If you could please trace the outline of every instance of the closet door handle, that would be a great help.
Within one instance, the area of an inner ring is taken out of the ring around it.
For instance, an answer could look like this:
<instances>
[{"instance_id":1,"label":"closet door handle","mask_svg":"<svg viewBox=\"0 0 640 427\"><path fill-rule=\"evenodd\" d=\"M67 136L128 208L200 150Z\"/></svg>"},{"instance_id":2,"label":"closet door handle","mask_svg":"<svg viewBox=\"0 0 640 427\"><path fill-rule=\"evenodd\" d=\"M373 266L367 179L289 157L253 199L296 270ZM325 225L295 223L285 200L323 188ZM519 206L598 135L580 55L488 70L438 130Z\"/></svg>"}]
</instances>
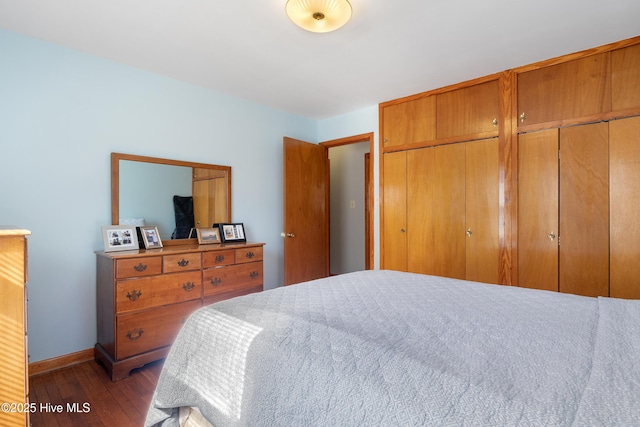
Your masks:
<instances>
[{"instance_id":1,"label":"closet door handle","mask_svg":"<svg viewBox=\"0 0 640 427\"><path fill-rule=\"evenodd\" d=\"M552 230L548 236L551 241L553 241L554 240L556 236L554 232Z\"/></svg>"},{"instance_id":2,"label":"closet door handle","mask_svg":"<svg viewBox=\"0 0 640 427\"><path fill-rule=\"evenodd\" d=\"M468 237L472 237L471 236L473 233L469 227L467 231L466 230L466 234Z\"/></svg>"}]
</instances>

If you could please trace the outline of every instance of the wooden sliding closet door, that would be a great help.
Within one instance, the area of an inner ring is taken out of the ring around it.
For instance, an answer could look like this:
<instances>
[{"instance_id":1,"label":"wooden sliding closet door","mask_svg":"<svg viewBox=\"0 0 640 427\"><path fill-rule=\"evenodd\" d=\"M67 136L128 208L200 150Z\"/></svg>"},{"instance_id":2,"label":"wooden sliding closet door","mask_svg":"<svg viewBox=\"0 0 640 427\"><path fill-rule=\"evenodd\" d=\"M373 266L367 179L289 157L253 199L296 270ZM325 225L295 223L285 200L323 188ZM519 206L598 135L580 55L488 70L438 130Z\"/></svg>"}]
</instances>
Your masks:
<instances>
[{"instance_id":1,"label":"wooden sliding closet door","mask_svg":"<svg viewBox=\"0 0 640 427\"><path fill-rule=\"evenodd\" d=\"M382 268L391 270L406 271L407 267L407 169L407 155L405 151L384 154L383 174L384 178L382 188L383 193L382 220L383 239L382 256Z\"/></svg>"},{"instance_id":2,"label":"wooden sliding closet door","mask_svg":"<svg viewBox=\"0 0 640 427\"><path fill-rule=\"evenodd\" d=\"M434 236L434 211L437 207L434 197L435 163L435 149L431 147L407 151L407 222L409 232L407 237L408 253L408 271L425 274L434 274L434 255L436 251Z\"/></svg>"},{"instance_id":3,"label":"wooden sliding closet door","mask_svg":"<svg viewBox=\"0 0 640 427\"><path fill-rule=\"evenodd\" d=\"M518 142L518 277L519 286L590 296L607 296L609 292L609 242L608 123L599 123L544 131L520 135Z\"/></svg>"},{"instance_id":4,"label":"wooden sliding closet door","mask_svg":"<svg viewBox=\"0 0 640 427\"><path fill-rule=\"evenodd\" d=\"M591 124L560 129L560 260L559 288L561 292L592 296L609 296L609 166L608 123Z\"/></svg>"},{"instance_id":5,"label":"wooden sliding closet door","mask_svg":"<svg viewBox=\"0 0 640 427\"><path fill-rule=\"evenodd\" d=\"M466 279L489 283L499 283L499 232L498 228L499 208L499 151L498 138L491 139L471 142L466 143L466 183L465 187L466 205Z\"/></svg>"},{"instance_id":6,"label":"wooden sliding closet door","mask_svg":"<svg viewBox=\"0 0 640 427\"><path fill-rule=\"evenodd\" d=\"M444 145L435 147L434 176L435 177L433 194L434 212L434 271L435 275L462 279L466 279L465 244L465 220L465 144L458 144Z\"/></svg>"},{"instance_id":7,"label":"wooden sliding closet door","mask_svg":"<svg viewBox=\"0 0 640 427\"><path fill-rule=\"evenodd\" d=\"M551 129L543 131L519 135L518 140L518 286L553 291L558 291L558 214L559 210L558 155L558 129Z\"/></svg>"},{"instance_id":8,"label":"wooden sliding closet door","mask_svg":"<svg viewBox=\"0 0 640 427\"><path fill-rule=\"evenodd\" d=\"M610 122L610 213L611 217L610 226L611 239L610 246L611 255L610 268L610 297L640 299L640 284L637 280L640 276L640 129L640 117L634 117Z\"/></svg>"}]
</instances>

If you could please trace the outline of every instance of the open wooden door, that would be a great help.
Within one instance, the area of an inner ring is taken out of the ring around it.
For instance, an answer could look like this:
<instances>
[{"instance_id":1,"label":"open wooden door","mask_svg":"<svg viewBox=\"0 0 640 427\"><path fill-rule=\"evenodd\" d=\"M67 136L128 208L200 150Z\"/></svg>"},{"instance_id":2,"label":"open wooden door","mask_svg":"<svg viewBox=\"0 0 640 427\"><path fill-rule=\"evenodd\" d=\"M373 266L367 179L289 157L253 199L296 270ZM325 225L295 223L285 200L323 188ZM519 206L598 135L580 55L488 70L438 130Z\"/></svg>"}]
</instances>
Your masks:
<instances>
[{"instance_id":1,"label":"open wooden door","mask_svg":"<svg viewBox=\"0 0 640 427\"><path fill-rule=\"evenodd\" d=\"M285 137L283 138L284 168L284 284L287 285L329 276L329 172L327 151L325 147L318 145Z\"/></svg>"}]
</instances>

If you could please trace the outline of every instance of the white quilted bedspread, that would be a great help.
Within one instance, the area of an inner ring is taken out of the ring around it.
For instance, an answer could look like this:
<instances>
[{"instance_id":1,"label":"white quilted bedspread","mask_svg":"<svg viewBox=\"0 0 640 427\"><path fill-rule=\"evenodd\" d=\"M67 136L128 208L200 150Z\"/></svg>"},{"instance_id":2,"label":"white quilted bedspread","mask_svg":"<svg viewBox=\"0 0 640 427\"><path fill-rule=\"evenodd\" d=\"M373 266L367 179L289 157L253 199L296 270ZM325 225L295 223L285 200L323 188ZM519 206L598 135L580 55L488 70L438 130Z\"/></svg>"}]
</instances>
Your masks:
<instances>
[{"instance_id":1,"label":"white quilted bedspread","mask_svg":"<svg viewBox=\"0 0 640 427\"><path fill-rule=\"evenodd\" d=\"M175 342L166 360L145 425L178 426L178 408L182 406L197 407L214 426L476 426L640 426L640 302L577 296L389 271L368 271L337 276L237 298L205 307L190 317Z\"/></svg>"}]
</instances>

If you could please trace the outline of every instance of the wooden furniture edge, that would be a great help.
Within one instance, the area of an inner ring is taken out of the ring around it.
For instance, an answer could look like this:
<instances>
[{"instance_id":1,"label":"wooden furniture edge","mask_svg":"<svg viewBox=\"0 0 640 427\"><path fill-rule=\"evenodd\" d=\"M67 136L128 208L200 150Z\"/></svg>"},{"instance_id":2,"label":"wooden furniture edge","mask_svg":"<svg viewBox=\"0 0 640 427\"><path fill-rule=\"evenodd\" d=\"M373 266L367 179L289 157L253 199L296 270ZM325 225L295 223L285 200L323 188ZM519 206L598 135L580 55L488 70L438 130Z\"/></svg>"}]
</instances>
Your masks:
<instances>
[{"instance_id":1,"label":"wooden furniture edge","mask_svg":"<svg viewBox=\"0 0 640 427\"><path fill-rule=\"evenodd\" d=\"M111 380L115 382L129 376L131 370L142 367L147 364L165 358L168 354L171 346L166 346L149 352L136 355L130 357L116 362L103 348L98 342L94 348L90 350L92 355L92 359L94 359L105 367Z\"/></svg>"}]
</instances>

